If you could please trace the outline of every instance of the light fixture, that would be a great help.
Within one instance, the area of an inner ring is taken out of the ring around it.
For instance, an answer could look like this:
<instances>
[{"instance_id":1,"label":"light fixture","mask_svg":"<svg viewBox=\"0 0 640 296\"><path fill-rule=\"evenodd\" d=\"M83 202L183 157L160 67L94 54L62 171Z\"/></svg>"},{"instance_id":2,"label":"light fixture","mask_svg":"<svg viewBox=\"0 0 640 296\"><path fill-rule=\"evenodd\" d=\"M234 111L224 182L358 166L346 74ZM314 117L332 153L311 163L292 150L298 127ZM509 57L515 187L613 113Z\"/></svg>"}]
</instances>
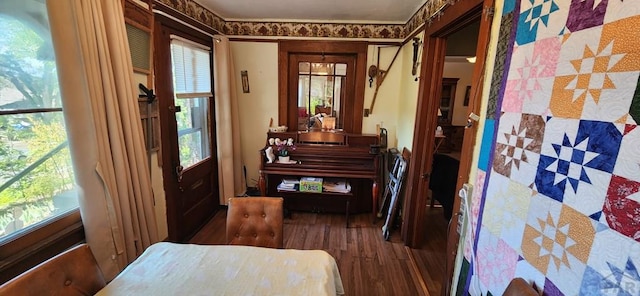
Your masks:
<instances>
[{"instance_id":1,"label":"light fixture","mask_svg":"<svg viewBox=\"0 0 640 296\"><path fill-rule=\"evenodd\" d=\"M467 57L466 60L470 63L475 63L476 61L476 56L472 56L474 57Z\"/></svg>"},{"instance_id":2,"label":"light fixture","mask_svg":"<svg viewBox=\"0 0 640 296\"><path fill-rule=\"evenodd\" d=\"M438 107L438 112L437 113L438 117L441 117L442 115L441 109L439 108Z\"/></svg>"}]
</instances>

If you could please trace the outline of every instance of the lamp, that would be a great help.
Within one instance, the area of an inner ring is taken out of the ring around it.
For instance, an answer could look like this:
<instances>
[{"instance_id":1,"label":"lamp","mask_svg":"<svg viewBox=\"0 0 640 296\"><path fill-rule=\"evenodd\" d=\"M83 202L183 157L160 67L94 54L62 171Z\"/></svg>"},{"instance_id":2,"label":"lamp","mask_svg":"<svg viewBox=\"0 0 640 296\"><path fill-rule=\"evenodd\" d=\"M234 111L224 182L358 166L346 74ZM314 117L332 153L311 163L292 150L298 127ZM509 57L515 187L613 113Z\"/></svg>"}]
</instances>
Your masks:
<instances>
[{"instance_id":1,"label":"lamp","mask_svg":"<svg viewBox=\"0 0 640 296\"><path fill-rule=\"evenodd\" d=\"M475 63L476 61L476 56L472 56L474 57L467 57L466 60L470 63Z\"/></svg>"},{"instance_id":2,"label":"lamp","mask_svg":"<svg viewBox=\"0 0 640 296\"><path fill-rule=\"evenodd\" d=\"M440 108L438 108L437 116L440 117L442 116L442 113Z\"/></svg>"}]
</instances>

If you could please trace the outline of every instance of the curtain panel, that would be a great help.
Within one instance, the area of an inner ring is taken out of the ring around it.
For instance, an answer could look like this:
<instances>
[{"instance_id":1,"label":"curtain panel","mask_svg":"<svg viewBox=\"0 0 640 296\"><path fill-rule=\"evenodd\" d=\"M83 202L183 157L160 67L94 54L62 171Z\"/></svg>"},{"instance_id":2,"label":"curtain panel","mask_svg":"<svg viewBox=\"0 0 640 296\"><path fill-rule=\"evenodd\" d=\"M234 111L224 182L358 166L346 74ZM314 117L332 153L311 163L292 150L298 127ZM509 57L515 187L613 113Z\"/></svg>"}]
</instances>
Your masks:
<instances>
[{"instance_id":1,"label":"curtain panel","mask_svg":"<svg viewBox=\"0 0 640 296\"><path fill-rule=\"evenodd\" d=\"M47 5L56 58L65 119L79 195L80 210L88 242L107 280L111 279L150 245L158 241L152 190L137 101L138 94L133 81L133 70L129 53L122 5L121 1L103 0L88 1L78 0L49 0Z\"/></svg>"},{"instance_id":2,"label":"curtain panel","mask_svg":"<svg viewBox=\"0 0 640 296\"><path fill-rule=\"evenodd\" d=\"M227 204L228 198L235 196L240 196L244 194L246 190L246 183L243 176L240 134L239 111L237 99L236 78L230 43L227 37L219 36L214 36L214 81L217 146L218 168L218 172L220 188L220 204Z\"/></svg>"}]
</instances>

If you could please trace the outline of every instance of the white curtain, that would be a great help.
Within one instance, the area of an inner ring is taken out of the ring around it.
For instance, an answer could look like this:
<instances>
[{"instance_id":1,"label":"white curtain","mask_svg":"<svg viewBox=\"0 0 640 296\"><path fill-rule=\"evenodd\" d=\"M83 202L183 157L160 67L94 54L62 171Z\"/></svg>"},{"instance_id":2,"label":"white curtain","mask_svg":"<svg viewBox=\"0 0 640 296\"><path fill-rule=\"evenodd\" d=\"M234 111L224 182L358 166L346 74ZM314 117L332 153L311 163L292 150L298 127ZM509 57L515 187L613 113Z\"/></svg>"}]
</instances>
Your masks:
<instances>
[{"instance_id":1,"label":"white curtain","mask_svg":"<svg viewBox=\"0 0 640 296\"><path fill-rule=\"evenodd\" d=\"M57 64L64 111L77 185L80 189L80 208L87 240L107 280L111 279L150 245L158 241L158 237L153 205L153 196L147 163L137 100L138 93L133 82L133 71L129 52L121 1L105 0L48 0L47 4Z\"/></svg>"},{"instance_id":2,"label":"white curtain","mask_svg":"<svg viewBox=\"0 0 640 296\"><path fill-rule=\"evenodd\" d=\"M239 111L238 108L236 88L236 74L233 66L233 62L229 39L222 36L216 36L214 43L214 80L217 138L218 171L220 188L220 204L227 204L228 198L244 194L246 189L245 179L243 177L242 159L240 137Z\"/></svg>"}]
</instances>

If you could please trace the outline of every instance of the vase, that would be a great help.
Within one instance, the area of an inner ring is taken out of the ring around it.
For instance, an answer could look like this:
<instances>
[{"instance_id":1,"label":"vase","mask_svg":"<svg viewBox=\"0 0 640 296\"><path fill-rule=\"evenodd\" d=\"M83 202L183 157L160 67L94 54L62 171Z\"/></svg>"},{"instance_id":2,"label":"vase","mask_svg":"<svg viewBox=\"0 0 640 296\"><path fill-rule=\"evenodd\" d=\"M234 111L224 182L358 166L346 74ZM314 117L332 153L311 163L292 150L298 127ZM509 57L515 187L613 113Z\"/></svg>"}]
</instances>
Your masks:
<instances>
[{"instance_id":1,"label":"vase","mask_svg":"<svg viewBox=\"0 0 640 296\"><path fill-rule=\"evenodd\" d=\"M290 161L290 156L278 156L278 161L281 163L289 163Z\"/></svg>"}]
</instances>

